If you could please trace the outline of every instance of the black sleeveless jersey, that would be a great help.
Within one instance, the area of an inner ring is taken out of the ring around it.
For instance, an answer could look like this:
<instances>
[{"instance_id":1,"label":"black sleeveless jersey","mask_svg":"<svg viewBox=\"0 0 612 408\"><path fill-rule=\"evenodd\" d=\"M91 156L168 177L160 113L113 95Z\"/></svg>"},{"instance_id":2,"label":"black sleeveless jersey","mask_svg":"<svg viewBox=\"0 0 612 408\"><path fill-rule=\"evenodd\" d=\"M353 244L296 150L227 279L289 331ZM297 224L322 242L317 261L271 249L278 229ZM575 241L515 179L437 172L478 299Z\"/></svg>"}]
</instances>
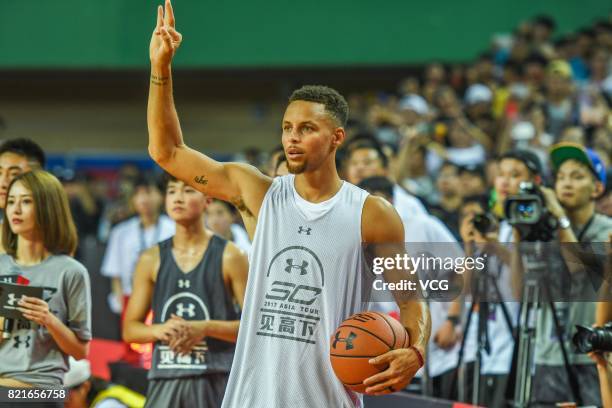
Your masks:
<instances>
[{"instance_id":1,"label":"black sleeveless jersey","mask_svg":"<svg viewBox=\"0 0 612 408\"><path fill-rule=\"evenodd\" d=\"M154 291L152 306L155 324L162 323L169 319L174 314L186 320L239 320L239 314L224 284L222 272L222 258L227 241L213 234L202 258L196 267L187 273L180 270L172 254L173 238L159 243L160 255L160 266ZM165 379L196 376L213 373L229 373L236 344L212 338L205 338L187 354L182 356L173 352L168 346L156 341L153 349L152 364L148 377L150 379Z\"/></svg>"}]
</instances>

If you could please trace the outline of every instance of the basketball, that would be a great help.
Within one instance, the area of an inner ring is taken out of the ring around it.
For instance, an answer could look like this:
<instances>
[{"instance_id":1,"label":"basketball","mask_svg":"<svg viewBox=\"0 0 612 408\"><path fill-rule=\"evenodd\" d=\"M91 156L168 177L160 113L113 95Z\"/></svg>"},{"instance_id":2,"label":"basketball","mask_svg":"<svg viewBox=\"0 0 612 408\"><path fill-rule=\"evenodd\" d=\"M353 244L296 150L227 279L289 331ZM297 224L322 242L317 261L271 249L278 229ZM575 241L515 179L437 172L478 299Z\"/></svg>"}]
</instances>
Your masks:
<instances>
[{"instance_id":1,"label":"basketball","mask_svg":"<svg viewBox=\"0 0 612 408\"><path fill-rule=\"evenodd\" d=\"M342 322L331 338L330 351L330 360L335 374L346 387L354 391L363 393L367 387L362 382L369 377L385 370L388 365L371 365L368 360L394 349L409 347L409 338L408 333L400 322L388 315L376 312L363 312L351 316Z\"/></svg>"}]
</instances>

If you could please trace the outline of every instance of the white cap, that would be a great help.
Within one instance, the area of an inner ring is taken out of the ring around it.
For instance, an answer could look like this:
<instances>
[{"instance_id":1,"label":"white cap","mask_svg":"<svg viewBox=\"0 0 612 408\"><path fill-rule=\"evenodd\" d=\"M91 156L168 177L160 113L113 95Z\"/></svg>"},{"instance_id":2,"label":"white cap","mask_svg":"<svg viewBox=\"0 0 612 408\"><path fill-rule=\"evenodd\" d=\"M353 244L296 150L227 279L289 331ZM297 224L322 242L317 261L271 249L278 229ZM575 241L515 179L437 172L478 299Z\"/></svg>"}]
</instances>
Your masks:
<instances>
[{"instance_id":1,"label":"white cap","mask_svg":"<svg viewBox=\"0 0 612 408\"><path fill-rule=\"evenodd\" d=\"M531 122L527 121L520 121L513 126L511 130L511 136L513 140L518 141L524 141L533 139L536 135L536 131L534 126Z\"/></svg>"},{"instance_id":2,"label":"white cap","mask_svg":"<svg viewBox=\"0 0 612 408\"><path fill-rule=\"evenodd\" d=\"M493 94L491 90L486 86L482 84L472 84L467 90L465 94L465 101L468 105L472 105L478 103L484 102L485 103L491 102L493 98Z\"/></svg>"},{"instance_id":3,"label":"white cap","mask_svg":"<svg viewBox=\"0 0 612 408\"><path fill-rule=\"evenodd\" d=\"M64 375L64 388L71 388L82 384L90 378L91 374L90 362L86 359L80 360L76 360L72 357L69 357L69 368L68 372Z\"/></svg>"},{"instance_id":4,"label":"white cap","mask_svg":"<svg viewBox=\"0 0 612 408\"><path fill-rule=\"evenodd\" d=\"M520 83L516 83L511 85L510 84L509 91L512 96L522 100L526 99L529 95L530 91L528 86L524 84Z\"/></svg>"},{"instance_id":5,"label":"white cap","mask_svg":"<svg viewBox=\"0 0 612 408\"><path fill-rule=\"evenodd\" d=\"M412 110L421 116L426 115L429 111L428 105L424 98L416 94L409 94L400 100L399 106L400 110Z\"/></svg>"}]
</instances>

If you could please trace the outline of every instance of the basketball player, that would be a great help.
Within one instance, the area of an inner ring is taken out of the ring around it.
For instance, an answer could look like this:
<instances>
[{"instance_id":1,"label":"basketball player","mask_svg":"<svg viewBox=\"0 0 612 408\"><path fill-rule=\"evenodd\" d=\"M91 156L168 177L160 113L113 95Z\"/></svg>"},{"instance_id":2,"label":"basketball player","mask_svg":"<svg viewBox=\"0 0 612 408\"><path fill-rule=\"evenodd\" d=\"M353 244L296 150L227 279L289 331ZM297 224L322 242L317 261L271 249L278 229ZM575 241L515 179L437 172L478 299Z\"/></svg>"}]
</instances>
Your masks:
<instances>
[{"instance_id":1,"label":"basketball player","mask_svg":"<svg viewBox=\"0 0 612 408\"><path fill-rule=\"evenodd\" d=\"M290 174L272 179L247 164L221 163L185 146L172 95L171 61L182 39L176 28L170 0L166 0L165 10L160 6L150 46L152 73L148 106L149 151L154 160L170 173L208 195L233 203L240 211L250 235L254 237L246 296L234 360L223 404L225 408L258 407L362 407L361 397L345 388L333 373L329 359L329 338L342 320L364 309L360 275L361 243L403 243L404 233L400 217L387 202L341 180L336 170L335 153L344 140L348 106L344 98L334 90L321 86L310 86L294 91L282 120L282 141ZM410 336L410 348L392 350L370 361L389 368L365 380L367 393L376 395L389 393L405 387L424 362L423 358L430 333L429 311L423 302L410 301L401 303L401 320Z\"/></svg>"},{"instance_id":2,"label":"basketball player","mask_svg":"<svg viewBox=\"0 0 612 408\"><path fill-rule=\"evenodd\" d=\"M140 258L136 268L132 295L128 304L123 332L124 341L142 343L155 342L152 365L148 376L147 407L172 407L187 406L211 408L220 406L232 361L238 329L239 319L232 297L242 306L248 267L246 256L233 244L205 229L204 220L207 198L200 192L181 181L169 177L166 190L166 212L176 223L176 235L145 251ZM144 321L151 305L154 313L154 325L148 326Z\"/></svg>"}]
</instances>

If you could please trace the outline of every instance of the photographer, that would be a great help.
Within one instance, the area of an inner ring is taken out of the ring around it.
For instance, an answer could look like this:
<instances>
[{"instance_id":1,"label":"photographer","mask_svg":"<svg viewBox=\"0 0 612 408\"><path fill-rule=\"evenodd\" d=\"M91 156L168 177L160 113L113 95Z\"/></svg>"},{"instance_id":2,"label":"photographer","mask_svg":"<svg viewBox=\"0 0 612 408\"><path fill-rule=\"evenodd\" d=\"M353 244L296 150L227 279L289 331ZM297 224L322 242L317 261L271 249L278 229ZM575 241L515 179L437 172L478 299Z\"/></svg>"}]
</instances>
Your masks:
<instances>
[{"instance_id":1,"label":"photographer","mask_svg":"<svg viewBox=\"0 0 612 408\"><path fill-rule=\"evenodd\" d=\"M605 408L612 407L612 352L603 353L593 352L588 355L596 362L599 375L603 406ZM598 302L596 308L596 321L595 325L600 327L607 323L612 322L612 302ZM605 288L609 294L612 289L610 286L610 282L608 281ZM610 262L608 262L608 268L612 270Z\"/></svg>"},{"instance_id":2,"label":"photographer","mask_svg":"<svg viewBox=\"0 0 612 408\"><path fill-rule=\"evenodd\" d=\"M515 149L507 152L498 159L498 172L494 181L493 201L490 206L490 212L504 215L503 209L507 198L519 193L521 183L527 182L536 185L541 183L543 168L538 156L529 150ZM512 260L512 253L504 244L513 242L513 234L511 225L504 218L498 225L492 225L492 229L485 234L479 233L475 228L465 228L472 224L472 219L464 219L461 227L465 230L462 234L464 243L469 241L481 244L485 244L484 249L494 254L504 265L510 265ZM508 283L507 287L512 286Z\"/></svg>"},{"instance_id":3,"label":"photographer","mask_svg":"<svg viewBox=\"0 0 612 408\"><path fill-rule=\"evenodd\" d=\"M599 384L601 391L601 398L604 408L612 407L612 352L602 353L593 352L595 353L590 353L591 358L597 363L597 370L599 373ZM612 322L612 302L599 302L597 305L597 314L595 318L595 325L600 326ZM609 293L612 289L608 284L607 289ZM609 262L607 266L611 266Z\"/></svg>"},{"instance_id":4,"label":"photographer","mask_svg":"<svg viewBox=\"0 0 612 408\"><path fill-rule=\"evenodd\" d=\"M509 266L513 255L506 245L512 241L512 228L505 219L498 224L488 211L487 199L480 199L476 197L465 197L461 212L460 231L466 256L487 255L487 274L493 279L486 282L487 293L483 295L484 299L478 301L475 311L488 306L488 320L486 326L490 349L490 353L483 353L481 371L484 380L481 386L479 403L493 407L504 406L504 396L511 364L514 347L514 339L507 321L507 317L512 326L516 325L519 306L511 290L511 275ZM503 208L506 198L519 192L520 183L525 182L540 184L542 167L538 157L532 152L518 149L509 151L498 160L499 170L494 182L494 196L498 202L492 205ZM468 347L477 339L478 315L484 313L476 313L472 317L466 343ZM465 281L470 283L473 270L465 274ZM483 301L494 297L501 297L494 303L487 303ZM492 280L496 282L501 296L495 293ZM490 220L483 225L482 219Z\"/></svg>"},{"instance_id":5,"label":"photographer","mask_svg":"<svg viewBox=\"0 0 612 408\"><path fill-rule=\"evenodd\" d=\"M605 408L612 407L612 352L608 351L607 353L593 352L588 355L596 362L599 375L603 406ZM607 301L603 302L598 302L596 308L595 325L599 327L608 324L612 324L612 302ZM601 293L608 295L612 292L612 232L609 235L607 250L606 275L605 281L601 289Z\"/></svg>"},{"instance_id":6,"label":"photographer","mask_svg":"<svg viewBox=\"0 0 612 408\"><path fill-rule=\"evenodd\" d=\"M531 399L539 406L552 406L559 401L575 401L580 397L574 394L565 364L560 336L563 341L563 346L567 352L570 369L575 377L582 403L586 405L601 405L596 367L587 355L574 352L570 340L576 324L590 326L594 323L595 309L595 302L554 302L555 317L549 307L543 307L538 315L536 326L535 373L532 385L533 394ZM595 213L595 200L603 191L606 176L604 167L598 156L592 151L578 144L560 143L551 148L551 160L555 177L555 190L540 187L547 210L557 221L557 227L553 237L554 241L561 243L584 243L606 242L612 227L612 220L608 217ZM586 276L579 276L572 264L573 260L566 247L558 249L558 256L547 256L548 271L554 271L555 275L549 283L558 282L563 272L563 264L551 266L558 259L572 272L571 281L571 293L582 293L588 290ZM514 237L516 243L533 240L526 238L524 231L520 232L515 228ZM524 265L517 264L515 276L521 276Z\"/></svg>"},{"instance_id":7,"label":"photographer","mask_svg":"<svg viewBox=\"0 0 612 408\"><path fill-rule=\"evenodd\" d=\"M487 254L487 268L476 277L473 270L465 275L465 281L474 283L474 279L489 279L484 282L485 293L475 293L472 283L472 301L477 303L473 307L470 326L467 330L464 361L474 360L473 354L479 339L479 318L485 314L488 318L485 326L488 352L482 353L480 372L482 377L479 393L479 404L492 407L505 407L504 399L514 346L513 336L504 314L508 312L511 325L515 326L518 309L518 304L512 301L512 293L508 291L510 275L508 269L501 259L506 256L506 251L499 238L497 221L488 213L486 196L475 196L465 197L460 213L461 225L460 229L466 256L479 256ZM469 400L471 381L468 381L467 394ZM472 372L472 364L468 364L468 372ZM498 296L494 284L501 290Z\"/></svg>"}]
</instances>

